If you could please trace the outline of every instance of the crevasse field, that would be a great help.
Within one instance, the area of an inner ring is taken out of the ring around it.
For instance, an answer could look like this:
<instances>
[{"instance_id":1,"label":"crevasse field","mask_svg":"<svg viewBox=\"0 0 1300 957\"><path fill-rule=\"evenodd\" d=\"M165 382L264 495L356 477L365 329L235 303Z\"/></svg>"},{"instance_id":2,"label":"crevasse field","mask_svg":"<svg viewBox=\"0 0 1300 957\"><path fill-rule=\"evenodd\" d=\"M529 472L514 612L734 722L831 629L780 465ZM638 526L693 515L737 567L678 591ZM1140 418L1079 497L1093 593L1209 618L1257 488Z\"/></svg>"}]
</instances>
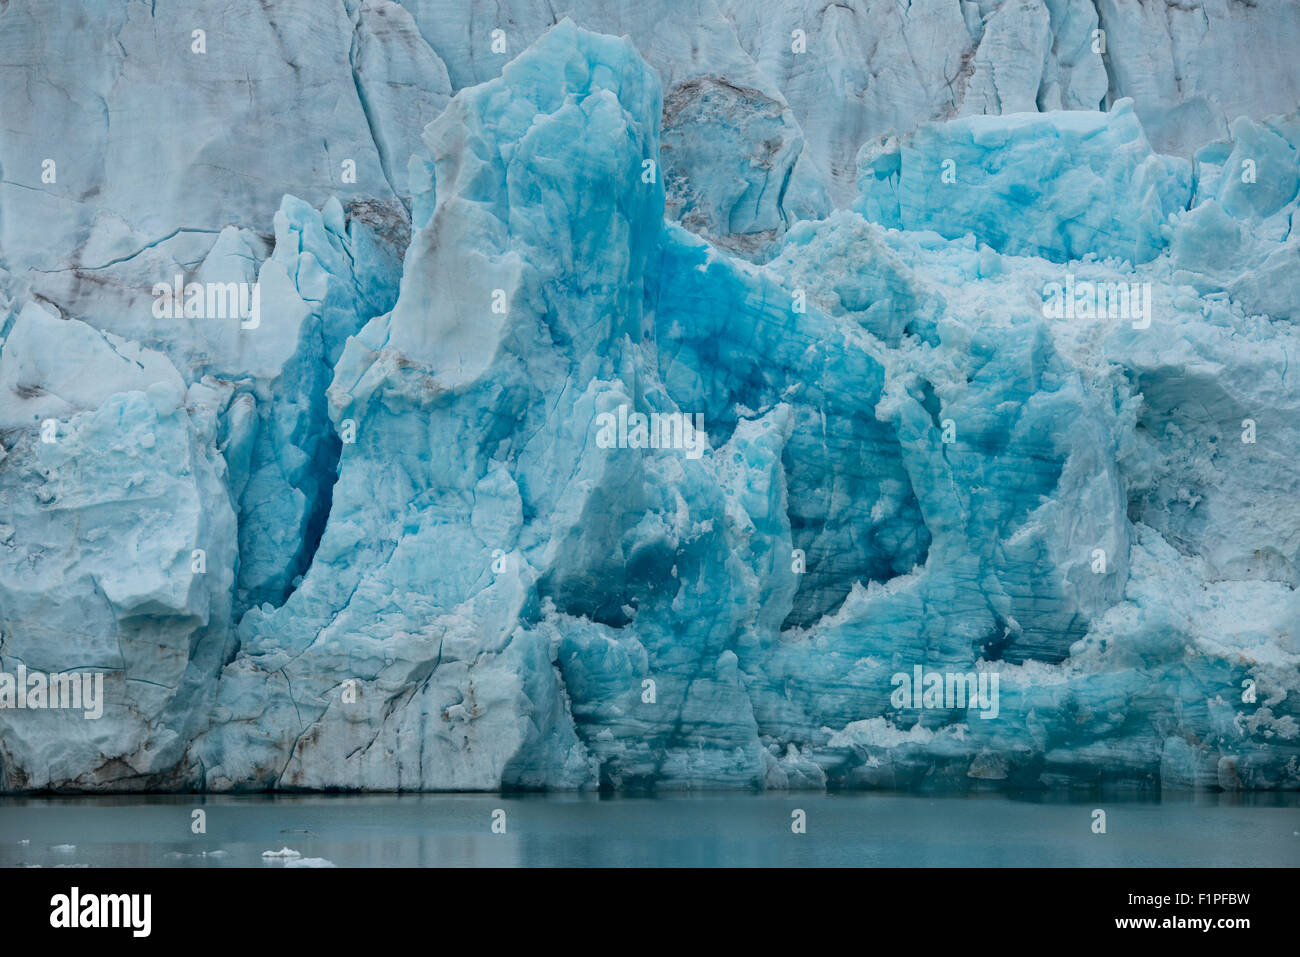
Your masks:
<instances>
[{"instance_id":1,"label":"crevasse field","mask_svg":"<svg viewBox=\"0 0 1300 957\"><path fill-rule=\"evenodd\" d=\"M1295 790L1300 787L1300 233L1300 7L1288 0L930 0L598 2L90 2L71 6L10 0L0 14L0 791L907 789Z\"/></svg>"}]
</instances>

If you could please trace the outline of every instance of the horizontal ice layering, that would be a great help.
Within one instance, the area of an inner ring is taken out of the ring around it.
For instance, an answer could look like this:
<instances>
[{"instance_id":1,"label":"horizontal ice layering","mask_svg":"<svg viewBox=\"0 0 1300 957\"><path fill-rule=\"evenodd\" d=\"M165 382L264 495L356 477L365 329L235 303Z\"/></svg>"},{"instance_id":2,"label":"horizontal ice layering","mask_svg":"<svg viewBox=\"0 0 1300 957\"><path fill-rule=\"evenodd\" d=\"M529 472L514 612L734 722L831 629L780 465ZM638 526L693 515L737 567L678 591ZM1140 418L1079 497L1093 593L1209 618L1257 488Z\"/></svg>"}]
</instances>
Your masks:
<instances>
[{"instance_id":1,"label":"horizontal ice layering","mask_svg":"<svg viewBox=\"0 0 1300 957\"><path fill-rule=\"evenodd\" d=\"M992 14L966 92L1052 112L953 117L866 141L856 159L857 198L829 211L847 177L815 168L837 149L823 120L812 154L775 82L775 54L754 23L702 34L716 55L742 62L736 35L748 37L750 85L711 80L666 36L652 69L633 43L559 22L507 63L437 57L415 29L430 11L365 0L342 35L354 69L331 122L371 145L347 148L382 195L373 202L282 198L270 234L248 227L218 186L205 227L146 241L122 220L54 221L93 263L27 279L40 260L20 221L45 199L0 195L0 628L0 784L6 790L986 787L1300 788L1300 513L1294 493L1300 426L1298 238L1300 119L1238 120L1188 158L1158 152L1128 98L1095 109L1107 86L1085 43L1097 19L1049 3L1024 37ZM18 670L105 674L103 718L66 707L6 705L4 681ZM992 68L1031 46L1041 77ZM120 30L128 43L143 29L132 12Z\"/></svg>"}]
</instances>

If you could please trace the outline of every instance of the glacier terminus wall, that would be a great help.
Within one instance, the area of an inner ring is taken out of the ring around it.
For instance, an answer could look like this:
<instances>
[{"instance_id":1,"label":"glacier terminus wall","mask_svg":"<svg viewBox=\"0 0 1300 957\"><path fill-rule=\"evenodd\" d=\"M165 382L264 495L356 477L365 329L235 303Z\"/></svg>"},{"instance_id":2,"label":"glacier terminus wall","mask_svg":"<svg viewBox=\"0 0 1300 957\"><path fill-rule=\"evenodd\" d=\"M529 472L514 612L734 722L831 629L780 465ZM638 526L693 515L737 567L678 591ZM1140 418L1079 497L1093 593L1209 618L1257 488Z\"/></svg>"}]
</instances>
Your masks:
<instances>
[{"instance_id":1,"label":"glacier terminus wall","mask_svg":"<svg viewBox=\"0 0 1300 957\"><path fill-rule=\"evenodd\" d=\"M1286 0L926 0L597 2L390 0L78 3L70 8L13 0L0 7L0 791L1124 788L1143 791L1300 789L1300 192L1300 7Z\"/></svg>"}]
</instances>

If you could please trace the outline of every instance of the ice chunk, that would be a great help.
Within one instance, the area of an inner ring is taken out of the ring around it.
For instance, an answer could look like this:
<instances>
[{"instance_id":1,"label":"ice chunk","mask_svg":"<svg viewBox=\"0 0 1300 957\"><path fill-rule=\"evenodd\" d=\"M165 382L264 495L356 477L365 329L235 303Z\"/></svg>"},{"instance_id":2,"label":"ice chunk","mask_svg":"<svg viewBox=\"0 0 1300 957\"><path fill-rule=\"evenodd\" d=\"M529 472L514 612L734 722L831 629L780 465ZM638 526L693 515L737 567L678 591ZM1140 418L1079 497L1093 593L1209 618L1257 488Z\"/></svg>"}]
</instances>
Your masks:
<instances>
[{"instance_id":1,"label":"ice chunk","mask_svg":"<svg viewBox=\"0 0 1300 957\"><path fill-rule=\"evenodd\" d=\"M905 138L866 144L859 156L859 212L882 225L911 230L930 229L951 240L969 232L998 252L1039 256L1061 262L1092 254L1144 263L1155 257L1165 245L1161 227L1172 213L1189 205L1191 191L1190 164L1178 158L1161 156L1152 150L1128 100L1121 100L1107 113L1084 112L975 117L924 126Z\"/></svg>"}]
</instances>

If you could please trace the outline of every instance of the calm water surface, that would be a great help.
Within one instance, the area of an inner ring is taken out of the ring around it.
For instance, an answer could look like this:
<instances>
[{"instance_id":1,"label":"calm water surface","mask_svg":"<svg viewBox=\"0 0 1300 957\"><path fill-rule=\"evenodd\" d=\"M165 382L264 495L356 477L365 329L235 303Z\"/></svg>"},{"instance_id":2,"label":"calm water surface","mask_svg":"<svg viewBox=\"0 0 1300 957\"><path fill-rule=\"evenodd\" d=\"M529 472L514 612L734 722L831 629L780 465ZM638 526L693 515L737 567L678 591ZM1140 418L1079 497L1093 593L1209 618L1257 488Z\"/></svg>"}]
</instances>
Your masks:
<instances>
[{"instance_id":1,"label":"calm water surface","mask_svg":"<svg viewBox=\"0 0 1300 957\"><path fill-rule=\"evenodd\" d=\"M1300 866L1300 795L1215 795L1154 801L1044 798L991 795L942 797L872 793L810 794L725 794L637 797L582 795L144 796L81 798L0 798L0 866L259 867L312 866L651 866ZM206 811L206 834L191 834L192 811ZM807 833L791 833L792 811L806 812ZM1093 834L1093 809L1106 810L1106 834ZM264 858L262 853L287 847L301 858ZM504 810L506 834L492 833L495 810Z\"/></svg>"}]
</instances>

